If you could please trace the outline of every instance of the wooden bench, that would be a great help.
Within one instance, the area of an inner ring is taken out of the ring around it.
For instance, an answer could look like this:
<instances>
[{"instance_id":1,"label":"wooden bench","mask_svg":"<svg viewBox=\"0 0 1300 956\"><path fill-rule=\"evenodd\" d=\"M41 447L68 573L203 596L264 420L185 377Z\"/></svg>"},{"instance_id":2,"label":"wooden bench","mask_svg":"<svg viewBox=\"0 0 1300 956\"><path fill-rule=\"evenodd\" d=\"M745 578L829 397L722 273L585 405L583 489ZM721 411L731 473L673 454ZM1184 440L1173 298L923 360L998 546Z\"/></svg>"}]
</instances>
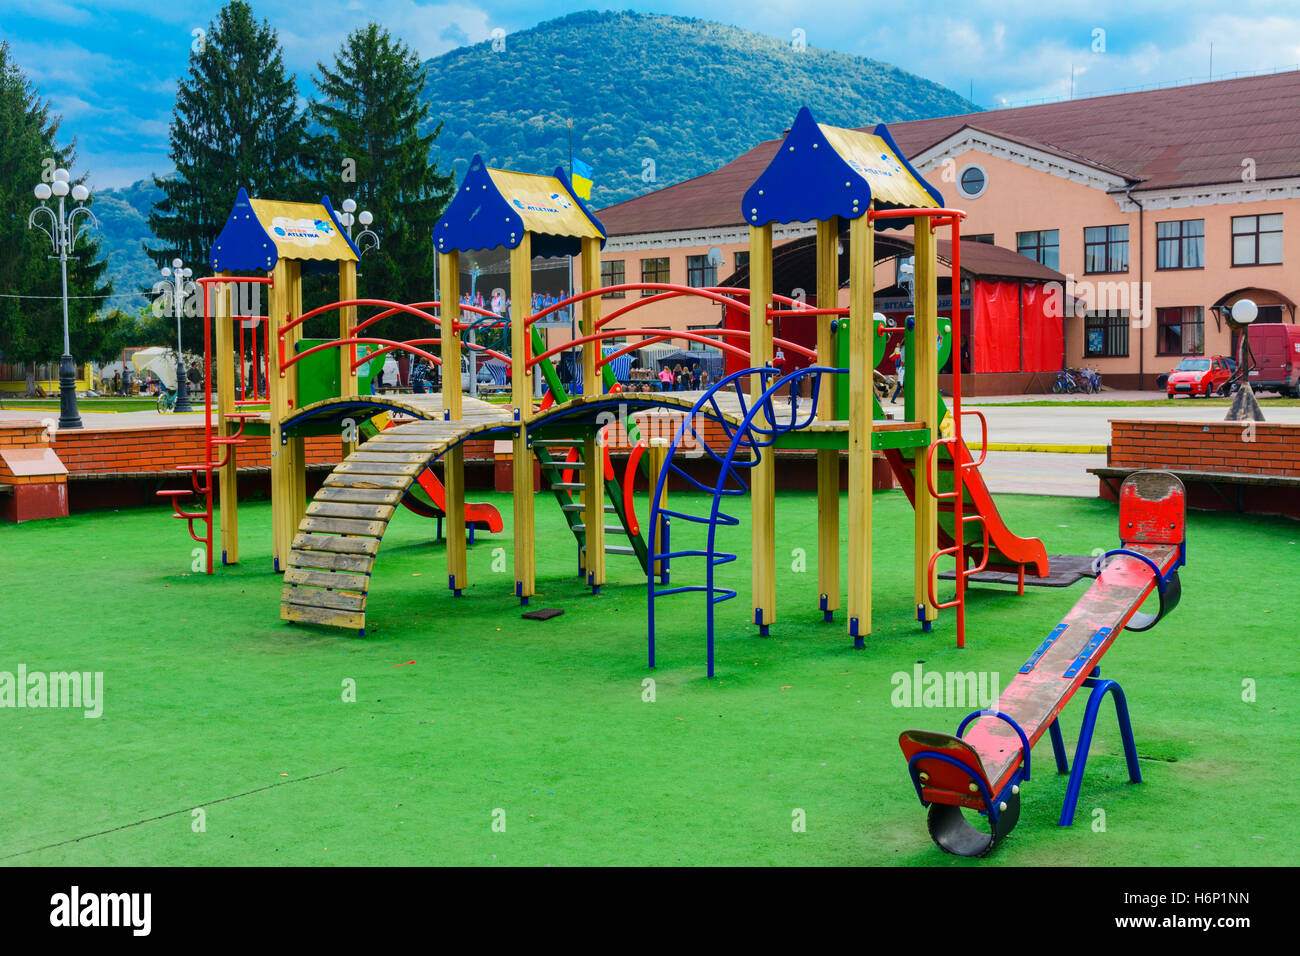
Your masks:
<instances>
[{"instance_id":1,"label":"wooden bench","mask_svg":"<svg viewBox=\"0 0 1300 956\"><path fill-rule=\"evenodd\" d=\"M1244 511L1244 489L1250 486L1278 488L1300 488L1300 476L1235 472L1226 472L1161 468L1175 475L1186 484L1192 482L1206 484L1230 507L1240 513ZM1105 482L1110 491L1117 495L1119 486L1128 475L1145 469L1130 467L1106 467L1091 467L1086 470ZM1225 486L1234 490L1231 496L1225 492Z\"/></svg>"}]
</instances>

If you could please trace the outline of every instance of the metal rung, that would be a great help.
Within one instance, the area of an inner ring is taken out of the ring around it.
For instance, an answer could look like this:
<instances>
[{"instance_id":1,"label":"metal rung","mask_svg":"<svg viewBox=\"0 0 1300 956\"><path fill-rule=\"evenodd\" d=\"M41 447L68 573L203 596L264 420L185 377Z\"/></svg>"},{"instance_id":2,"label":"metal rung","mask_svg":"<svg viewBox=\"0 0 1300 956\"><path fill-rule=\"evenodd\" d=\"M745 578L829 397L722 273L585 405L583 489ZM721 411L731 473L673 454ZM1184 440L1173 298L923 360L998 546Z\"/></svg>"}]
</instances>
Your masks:
<instances>
[{"instance_id":1,"label":"metal rung","mask_svg":"<svg viewBox=\"0 0 1300 956\"><path fill-rule=\"evenodd\" d=\"M612 533L623 534L627 533L625 528L619 525L604 525L603 530L608 533ZM579 522L570 526L573 531L585 531L586 527L585 523Z\"/></svg>"},{"instance_id":2,"label":"metal rung","mask_svg":"<svg viewBox=\"0 0 1300 956\"><path fill-rule=\"evenodd\" d=\"M585 445L586 439L535 439L534 444L546 447L552 446L577 447Z\"/></svg>"},{"instance_id":3,"label":"metal rung","mask_svg":"<svg viewBox=\"0 0 1300 956\"><path fill-rule=\"evenodd\" d=\"M635 549L629 546L611 545L605 546L605 553L610 554L629 555L633 557L636 553Z\"/></svg>"},{"instance_id":4,"label":"metal rung","mask_svg":"<svg viewBox=\"0 0 1300 956\"><path fill-rule=\"evenodd\" d=\"M571 503L567 504L561 504L562 511L569 512L580 512L585 511L585 504L579 503Z\"/></svg>"},{"instance_id":5,"label":"metal rung","mask_svg":"<svg viewBox=\"0 0 1300 956\"><path fill-rule=\"evenodd\" d=\"M554 459L548 462L542 462L541 467L554 470L577 469L585 468L586 463L582 461L574 462Z\"/></svg>"},{"instance_id":6,"label":"metal rung","mask_svg":"<svg viewBox=\"0 0 1300 956\"><path fill-rule=\"evenodd\" d=\"M550 484L552 489L558 489L581 490L587 486L580 482L554 482Z\"/></svg>"}]
</instances>

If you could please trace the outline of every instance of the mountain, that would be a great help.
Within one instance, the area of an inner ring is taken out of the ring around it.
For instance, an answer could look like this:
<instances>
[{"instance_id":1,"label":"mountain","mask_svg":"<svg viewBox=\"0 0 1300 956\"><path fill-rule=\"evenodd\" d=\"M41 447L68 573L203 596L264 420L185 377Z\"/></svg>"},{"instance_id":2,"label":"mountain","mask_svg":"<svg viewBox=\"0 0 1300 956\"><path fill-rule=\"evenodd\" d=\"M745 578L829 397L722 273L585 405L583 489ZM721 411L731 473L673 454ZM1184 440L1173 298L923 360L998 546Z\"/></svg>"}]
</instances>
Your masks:
<instances>
[{"instance_id":1,"label":"mountain","mask_svg":"<svg viewBox=\"0 0 1300 956\"><path fill-rule=\"evenodd\" d=\"M779 39L704 20L626 12L582 12L429 59L425 92L434 122L444 123L434 151L440 167L461 177L476 152L491 165L539 173L568 165L570 117L573 121L573 154L595 168L593 203L598 208L716 169L762 140L781 136L801 105L808 105L821 122L852 127L976 111L979 107L941 86L881 62Z\"/></svg>"},{"instance_id":2,"label":"mountain","mask_svg":"<svg viewBox=\"0 0 1300 956\"><path fill-rule=\"evenodd\" d=\"M851 127L975 111L977 106L943 87L884 63L779 39L704 20L626 12L580 12L427 60L425 93L434 123L444 124L433 153L440 167L461 177L476 152L492 165L539 173L569 162L568 118L573 118L573 154L595 168L593 202L599 208L716 169L762 140L779 136L804 104L823 122ZM148 179L126 188L99 192L93 200L117 293L152 287L160 275L140 246L154 241L146 223L149 210L162 193ZM145 303L144 298L112 300L129 311ZM205 265L189 263L201 275Z\"/></svg>"},{"instance_id":3,"label":"mountain","mask_svg":"<svg viewBox=\"0 0 1300 956\"><path fill-rule=\"evenodd\" d=\"M112 279L115 293L135 293L142 287L151 288L162 276L142 249L142 243L153 243L153 236L147 224L147 218L154 203L163 196L150 179L138 181L129 187L97 191L90 205L99 223L98 233L104 254L108 260L108 276ZM131 313L148 303L147 297L134 298L115 297L111 304Z\"/></svg>"}]
</instances>

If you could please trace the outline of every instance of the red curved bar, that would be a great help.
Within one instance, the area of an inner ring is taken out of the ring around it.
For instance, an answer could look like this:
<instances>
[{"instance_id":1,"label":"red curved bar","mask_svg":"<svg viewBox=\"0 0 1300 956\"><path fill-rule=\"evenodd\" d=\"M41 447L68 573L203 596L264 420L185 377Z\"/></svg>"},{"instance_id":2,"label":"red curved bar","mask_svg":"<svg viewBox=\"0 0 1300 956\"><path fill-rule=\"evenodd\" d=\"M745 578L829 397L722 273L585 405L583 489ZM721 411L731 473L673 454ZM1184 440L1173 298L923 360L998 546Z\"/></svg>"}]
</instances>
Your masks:
<instances>
[{"instance_id":1,"label":"red curved bar","mask_svg":"<svg viewBox=\"0 0 1300 956\"><path fill-rule=\"evenodd\" d=\"M287 369L309 355L326 349L339 347L345 345L368 344L375 344L399 348L425 358L434 363L441 364L441 360L422 350L410 347L404 343L391 340L365 337L336 340L318 345L297 354L292 358L282 364L282 371Z\"/></svg>"}]
</instances>

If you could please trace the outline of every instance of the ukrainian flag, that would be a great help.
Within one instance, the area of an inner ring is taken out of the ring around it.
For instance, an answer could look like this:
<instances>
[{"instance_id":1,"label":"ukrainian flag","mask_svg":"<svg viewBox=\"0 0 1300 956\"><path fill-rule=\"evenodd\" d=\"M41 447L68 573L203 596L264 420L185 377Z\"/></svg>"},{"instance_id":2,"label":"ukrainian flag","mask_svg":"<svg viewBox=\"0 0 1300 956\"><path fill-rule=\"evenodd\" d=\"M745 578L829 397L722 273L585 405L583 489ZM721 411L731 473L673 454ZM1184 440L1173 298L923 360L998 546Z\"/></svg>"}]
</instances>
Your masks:
<instances>
[{"instance_id":1,"label":"ukrainian flag","mask_svg":"<svg viewBox=\"0 0 1300 956\"><path fill-rule=\"evenodd\" d=\"M591 166L579 159L575 158L572 161L572 185L577 196L584 200L590 200L594 176L594 171Z\"/></svg>"}]
</instances>

